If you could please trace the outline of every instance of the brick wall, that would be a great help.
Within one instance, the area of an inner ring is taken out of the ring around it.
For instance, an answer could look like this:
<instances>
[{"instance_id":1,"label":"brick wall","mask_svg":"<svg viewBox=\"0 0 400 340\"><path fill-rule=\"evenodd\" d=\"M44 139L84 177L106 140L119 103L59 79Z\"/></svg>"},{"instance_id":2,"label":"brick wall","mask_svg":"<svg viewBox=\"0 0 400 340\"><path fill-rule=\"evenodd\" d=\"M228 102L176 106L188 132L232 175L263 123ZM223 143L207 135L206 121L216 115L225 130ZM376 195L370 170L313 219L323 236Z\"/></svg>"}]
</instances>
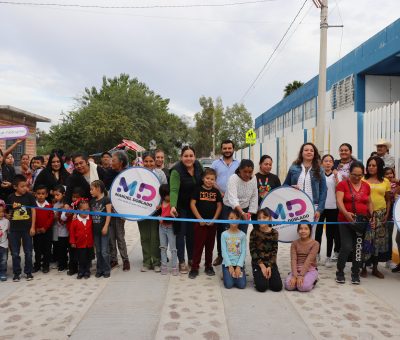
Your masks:
<instances>
[{"instance_id":1,"label":"brick wall","mask_svg":"<svg viewBox=\"0 0 400 340\"><path fill-rule=\"evenodd\" d=\"M25 144L25 153L29 154L30 158L36 155L36 122L30 120L14 119L8 115L5 117L0 114L0 127L3 126L24 125L28 127L29 131L29 134L26 139ZM0 140L0 149L5 151L6 147L6 140Z\"/></svg>"}]
</instances>

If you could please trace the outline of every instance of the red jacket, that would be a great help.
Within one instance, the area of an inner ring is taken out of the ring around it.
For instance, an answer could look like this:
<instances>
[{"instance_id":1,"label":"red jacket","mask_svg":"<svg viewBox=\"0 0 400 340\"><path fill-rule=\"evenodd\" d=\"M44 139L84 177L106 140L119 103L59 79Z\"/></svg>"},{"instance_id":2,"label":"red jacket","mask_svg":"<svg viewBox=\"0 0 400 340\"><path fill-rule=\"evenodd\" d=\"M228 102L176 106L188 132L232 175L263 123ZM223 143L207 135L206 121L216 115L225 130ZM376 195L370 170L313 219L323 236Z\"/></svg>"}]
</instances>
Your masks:
<instances>
[{"instance_id":1,"label":"red jacket","mask_svg":"<svg viewBox=\"0 0 400 340\"><path fill-rule=\"evenodd\" d=\"M42 228L44 228L46 232L47 231L51 228L54 222L54 212L51 210L34 209L36 210L36 213L35 230ZM52 208L52 205L46 202L48 204L45 204L44 208Z\"/></svg>"},{"instance_id":2,"label":"red jacket","mask_svg":"<svg viewBox=\"0 0 400 340\"><path fill-rule=\"evenodd\" d=\"M77 248L89 248L93 247L93 240L92 221L90 217L86 222L86 225L81 221L77 218L72 221L70 227L69 234L70 232L70 244L75 244Z\"/></svg>"}]
</instances>

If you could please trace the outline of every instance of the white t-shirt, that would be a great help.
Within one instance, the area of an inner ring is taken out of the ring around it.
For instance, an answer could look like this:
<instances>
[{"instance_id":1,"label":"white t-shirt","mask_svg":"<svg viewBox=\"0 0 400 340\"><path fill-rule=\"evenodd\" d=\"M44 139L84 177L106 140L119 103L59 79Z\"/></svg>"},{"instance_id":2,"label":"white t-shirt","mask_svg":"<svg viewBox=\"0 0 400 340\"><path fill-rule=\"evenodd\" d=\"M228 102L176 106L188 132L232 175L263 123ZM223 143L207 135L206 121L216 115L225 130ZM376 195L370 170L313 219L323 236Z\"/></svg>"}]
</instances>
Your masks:
<instances>
[{"instance_id":1,"label":"white t-shirt","mask_svg":"<svg viewBox=\"0 0 400 340\"><path fill-rule=\"evenodd\" d=\"M327 190L327 194L325 206L325 209L337 209L336 198L336 186L341 180L342 182L342 177L340 173L338 172L336 178L333 172L329 175L325 174L326 180Z\"/></svg>"},{"instance_id":2,"label":"white t-shirt","mask_svg":"<svg viewBox=\"0 0 400 340\"><path fill-rule=\"evenodd\" d=\"M0 220L0 247L7 248L8 248L8 233L10 224L8 220L5 218L4 218Z\"/></svg>"}]
</instances>

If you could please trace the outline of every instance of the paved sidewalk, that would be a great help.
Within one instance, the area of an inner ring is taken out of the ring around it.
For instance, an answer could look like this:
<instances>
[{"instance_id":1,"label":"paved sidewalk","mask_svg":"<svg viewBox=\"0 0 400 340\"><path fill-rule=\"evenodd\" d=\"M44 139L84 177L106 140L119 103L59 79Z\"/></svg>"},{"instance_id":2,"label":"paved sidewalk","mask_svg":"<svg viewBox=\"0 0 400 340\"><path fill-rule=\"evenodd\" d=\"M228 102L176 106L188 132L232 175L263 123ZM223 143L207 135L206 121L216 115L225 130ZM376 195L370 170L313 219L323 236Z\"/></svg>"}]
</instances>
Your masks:
<instances>
[{"instance_id":1,"label":"paved sidewalk","mask_svg":"<svg viewBox=\"0 0 400 340\"><path fill-rule=\"evenodd\" d=\"M394 274L382 268L386 279L381 280L371 276L362 280L361 286L351 286L350 275L346 273L347 283L341 286L334 282L335 268L319 267L320 279L315 289L311 293L288 292L274 292L257 293L252 286L252 277L248 275L248 287L244 290L233 289L228 290L223 287L219 267L216 276L208 277L201 271L198 278L191 280L186 276L175 277L152 272L140 273L141 261L141 251L137 223L128 222L126 226L128 249L133 266L131 272L122 272L121 268L113 270L110 279L96 279L92 276L89 280L78 280L53 270L48 274L38 273L33 281L14 283L10 280L0 284L0 339L111 339L260 339L358 339L400 339L400 307L398 303L400 282L400 274ZM289 244L280 244L278 258L279 268L283 279L289 271ZM246 268L250 269L250 261L248 257Z\"/></svg>"}]
</instances>

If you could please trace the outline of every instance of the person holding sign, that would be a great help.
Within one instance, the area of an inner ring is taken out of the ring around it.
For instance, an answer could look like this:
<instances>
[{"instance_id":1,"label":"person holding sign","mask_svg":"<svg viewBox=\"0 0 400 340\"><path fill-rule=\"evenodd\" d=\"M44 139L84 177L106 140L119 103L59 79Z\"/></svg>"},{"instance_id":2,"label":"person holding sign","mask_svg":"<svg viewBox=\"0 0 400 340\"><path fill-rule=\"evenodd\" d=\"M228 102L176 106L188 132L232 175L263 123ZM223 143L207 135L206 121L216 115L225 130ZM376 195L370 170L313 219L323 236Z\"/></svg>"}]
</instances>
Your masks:
<instances>
[{"instance_id":1,"label":"person holding sign","mask_svg":"<svg viewBox=\"0 0 400 340\"><path fill-rule=\"evenodd\" d=\"M320 158L317 147L312 143L304 143L301 147L297 158L289 169L287 176L284 182L284 185L289 185L305 192L311 198L316 209L314 220L318 221L322 212L324 211L327 194L327 188L325 175L323 170L320 165Z\"/></svg>"},{"instance_id":2,"label":"person holding sign","mask_svg":"<svg viewBox=\"0 0 400 340\"><path fill-rule=\"evenodd\" d=\"M156 220L148 220L144 219L138 222L143 258L143 265L141 269L142 273L152 269L156 272L161 272L161 256L160 249L159 226L159 222ZM161 169L156 168L155 161L155 154L147 152L142 155L143 163L144 167L152 172L156 175L159 180L161 184L167 184L167 179L164 173Z\"/></svg>"},{"instance_id":3,"label":"person holding sign","mask_svg":"<svg viewBox=\"0 0 400 340\"><path fill-rule=\"evenodd\" d=\"M271 173L272 165L273 161L271 156L267 155L263 155L260 159L259 163L259 167L260 167L259 171L256 175L258 192L258 204L260 205L262 201L269 192L274 189L281 186L281 183L279 177Z\"/></svg>"}]
</instances>

